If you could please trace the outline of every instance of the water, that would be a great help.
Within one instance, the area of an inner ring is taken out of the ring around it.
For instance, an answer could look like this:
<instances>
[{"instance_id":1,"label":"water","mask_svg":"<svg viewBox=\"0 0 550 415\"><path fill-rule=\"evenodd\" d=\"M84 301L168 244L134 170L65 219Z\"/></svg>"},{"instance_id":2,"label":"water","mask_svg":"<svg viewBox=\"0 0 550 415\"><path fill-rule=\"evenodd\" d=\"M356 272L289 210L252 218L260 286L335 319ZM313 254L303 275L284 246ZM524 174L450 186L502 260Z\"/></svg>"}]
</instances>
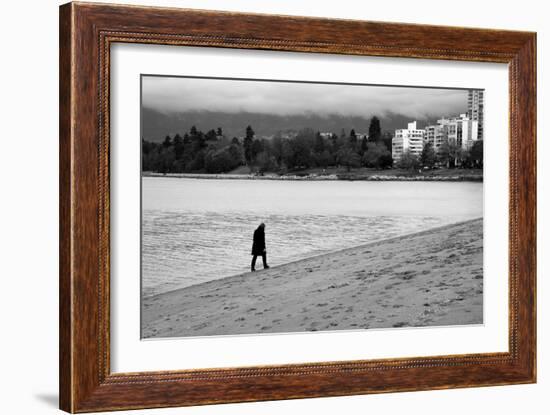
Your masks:
<instances>
[{"instance_id":1,"label":"water","mask_svg":"<svg viewBox=\"0 0 550 415\"><path fill-rule=\"evenodd\" d=\"M328 252L355 246L377 240L483 216L483 183L455 182L383 182L238 180L188 179L147 177L142 179L142 289L144 297L203 282L246 272L250 268L252 237L253 232L260 222L265 222L268 262L274 266ZM256 267L261 268L261 258Z\"/></svg>"}]
</instances>

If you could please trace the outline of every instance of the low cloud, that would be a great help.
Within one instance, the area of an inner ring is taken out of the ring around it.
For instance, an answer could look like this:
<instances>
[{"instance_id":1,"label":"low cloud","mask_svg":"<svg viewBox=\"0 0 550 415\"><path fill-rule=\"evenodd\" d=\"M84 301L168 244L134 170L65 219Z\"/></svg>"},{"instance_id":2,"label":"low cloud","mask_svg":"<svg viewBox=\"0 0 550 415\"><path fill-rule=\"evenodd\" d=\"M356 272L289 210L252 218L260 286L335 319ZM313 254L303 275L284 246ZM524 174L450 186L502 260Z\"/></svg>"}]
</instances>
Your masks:
<instances>
[{"instance_id":1,"label":"low cloud","mask_svg":"<svg viewBox=\"0 0 550 415\"><path fill-rule=\"evenodd\" d=\"M144 107L167 113L171 113L208 110L231 113L248 112L279 115L296 115L313 114L324 116L335 114L347 116L368 116L375 114L397 113L414 118L430 118L464 112L467 107L467 91L446 89L329 84L236 80L226 80L199 78L186 78L146 76L142 78L142 103Z\"/></svg>"}]
</instances>

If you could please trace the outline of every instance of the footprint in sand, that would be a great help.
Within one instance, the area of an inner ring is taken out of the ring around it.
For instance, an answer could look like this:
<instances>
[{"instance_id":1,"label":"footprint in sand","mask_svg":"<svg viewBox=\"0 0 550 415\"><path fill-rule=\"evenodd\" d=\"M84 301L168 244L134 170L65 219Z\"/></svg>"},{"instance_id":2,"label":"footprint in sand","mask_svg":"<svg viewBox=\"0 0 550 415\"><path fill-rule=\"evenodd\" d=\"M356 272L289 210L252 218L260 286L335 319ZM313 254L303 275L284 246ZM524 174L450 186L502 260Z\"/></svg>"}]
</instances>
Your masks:
<instances>
[{"instance_id":1,"label":"footprint in sand","mask_svg":"<svg viewBox=\"0 0 550 415\"><path fill-rule=\"evenodd\" d=\"M384 287L384 290L390 290L396 286L400 284L399 282L397 283L389 284Z\"/></svg>"},{"instance_id":2,"label":"footprint in sand","mask_svg":"<svg viewBox=\"0 0 550 415\"><path fill-rule=\"evenodd\" d=\"M411 279L414 278L415 274L414 276L415 272L413 271L404 271L397 274L398 278L399 278L406 281Z\"/></svg>"}]
</instances>

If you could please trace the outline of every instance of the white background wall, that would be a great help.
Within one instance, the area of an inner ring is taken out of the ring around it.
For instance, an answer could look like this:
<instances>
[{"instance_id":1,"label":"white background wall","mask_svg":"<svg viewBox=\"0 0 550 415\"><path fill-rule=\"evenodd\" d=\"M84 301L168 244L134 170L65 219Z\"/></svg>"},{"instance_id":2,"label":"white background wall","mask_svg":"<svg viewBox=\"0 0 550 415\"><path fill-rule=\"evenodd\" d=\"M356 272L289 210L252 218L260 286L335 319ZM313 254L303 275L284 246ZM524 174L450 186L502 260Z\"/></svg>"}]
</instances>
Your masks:
<instances>
[{"instance_id":1,"label":"white background wall","mask_svg":"<svg viewBox=\"0 0 550 415\"><path fill-rule=\"evenodd\" d=\"M2 284L0 288L0 354L1 412L9 414L29 413L36 414L57 412L58 262L58 12L56 0L28 0L2 3L2 56L0 83L0 195L0 272ZM544 156L550 154L548 121L542 116L549 111L550 90L543 71L549 64L550 14L546 8L546 2L533 0L488 2L465 0L459 2L388 0L378 2L291 0L232 0L146 1L132 0L133 4L164 5L197 8L374 20L538 31L538 149L539 215L538 220L539 384L531 385L300 400L159 410L142 412L164 414L222 414L361 413L456 414L492 412L502 414L533 413L546 414L550 405L550 347L548 331L550 308L547 301L550 283L545 278L550 271L548 256L550 241L548 216L550 193L546 184L550 178L550 167Z\"/></svg>"}]
</instances>

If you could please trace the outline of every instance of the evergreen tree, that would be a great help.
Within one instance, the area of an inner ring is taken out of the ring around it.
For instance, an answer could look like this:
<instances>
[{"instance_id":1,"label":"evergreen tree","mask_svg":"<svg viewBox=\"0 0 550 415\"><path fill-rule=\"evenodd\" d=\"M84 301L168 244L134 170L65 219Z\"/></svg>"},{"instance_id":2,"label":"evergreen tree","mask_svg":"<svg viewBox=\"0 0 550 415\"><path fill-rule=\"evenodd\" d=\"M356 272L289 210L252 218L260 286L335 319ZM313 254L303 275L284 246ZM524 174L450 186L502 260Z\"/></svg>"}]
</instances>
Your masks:
<instances>
[{"instance_id":1,"label":"evergreen tree","mask_svg":"<svg viewBox=\"0 0 550 415\"><path fill-rule=\"evenodd\" d=\"M192 135L192 151L194 155L196 155L203 149L207 146L204 134L202 131L196 131L196 135ZM202 166L202 163L198 163L201 164Z\"/></svg>"},{"instance_id":2,"label":"evergreen tree","mask_svg":"<svg viewBox=\"0 0 550 415\"><path fill-rule=\"evenodd\" d=\"M182 158L184 151L184 139L178 134L176 134L173 140L175 154L175 158L178 160Z\"/></svg>"},{"instance_id":3,"label":"evergreen tree","mask_svg":"<svg viewBox=\"0 0 550 415\"><path fill-rule=\"evenodd\" d=\"M368 136L369 141L374 142L381 140L382 136L381 130L380 121L376 116L373 116L370 121L369 130L369 138Z\"/></svg>"},{"instance_id":4,"label":"evergreen tree","mask_svg":"<svg viewBox=\"0 0 550 415\"><path fill-rule=\"evenodd\" d=\"M163 147L167 148L168 147L172 145L171 137L168 135L167 135L164 140L163 143Z\"/></svg>"},{"instance_id":5,"label":"evergreen tree","mask_svg":"<svg viewBox=\"0 0 550 415\"><path fill-rule=\"evenodd\" d=\"M250 165L252 163L253 157L252 147L255 133L254 132L251 126L249 125L246 129L246 133L243 144L246 163Z\"/></svg>"}]
</instances>

